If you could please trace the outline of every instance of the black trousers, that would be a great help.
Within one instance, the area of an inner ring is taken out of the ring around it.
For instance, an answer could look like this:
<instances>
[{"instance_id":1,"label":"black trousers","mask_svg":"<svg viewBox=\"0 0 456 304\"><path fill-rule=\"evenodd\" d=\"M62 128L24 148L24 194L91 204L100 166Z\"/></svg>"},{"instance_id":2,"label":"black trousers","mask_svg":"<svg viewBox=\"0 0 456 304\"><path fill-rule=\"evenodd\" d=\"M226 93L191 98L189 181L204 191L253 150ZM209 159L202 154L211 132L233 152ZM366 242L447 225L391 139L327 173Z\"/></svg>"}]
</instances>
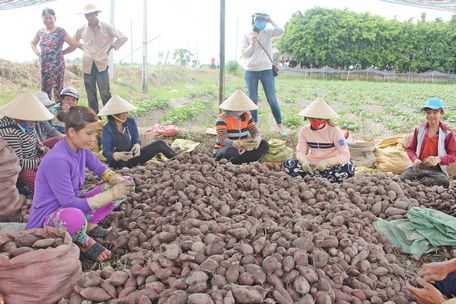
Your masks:
<instances>
[{"instance_id":1,"label":"black trousers","mask_svg":"<svg viewBox=\"0 0 456 304\"><path fill-rule=\"evenodd\" d=\"M146 146L142 147L140 151L140 155L131 159L127 161L113 161L112 166L113 168L118 169L125 167L131 168L137 165L141 165L145 163L151 159L156 155L160 153L164 154L167 158L175 157L177 153L171 148L162 140L158 140Z\"/></svg>"},{"instance_id":2,"label":"black trousers","mask_svg":"<svg viewBox=\"0 0 456 304\"><path fill-rule=\"evenodd\" d=\"M231 146L226 146L218 150L215 154L216 161L224 158L229 160L231 163L236 164L247 163L257 161L263 158L269 149L268 143L264 140L262 140L257 150L245 151L244 153L240 154L238 149Z\"/></svg>"},{"instance_id":3,"label":"black trousers","mask_svg":"<svg viewBox=\"0 0 456 304\"><path fill-rule=\"evenodd\" d=\"M426 168L415 170L411 167L407 168L399 177L403 180L416 180L426 186L432 186L436 185L439 186L443 186L447 188L449 187L449 180L445 173L438 166L436 167Z\"/></svg>"}]
</instances>

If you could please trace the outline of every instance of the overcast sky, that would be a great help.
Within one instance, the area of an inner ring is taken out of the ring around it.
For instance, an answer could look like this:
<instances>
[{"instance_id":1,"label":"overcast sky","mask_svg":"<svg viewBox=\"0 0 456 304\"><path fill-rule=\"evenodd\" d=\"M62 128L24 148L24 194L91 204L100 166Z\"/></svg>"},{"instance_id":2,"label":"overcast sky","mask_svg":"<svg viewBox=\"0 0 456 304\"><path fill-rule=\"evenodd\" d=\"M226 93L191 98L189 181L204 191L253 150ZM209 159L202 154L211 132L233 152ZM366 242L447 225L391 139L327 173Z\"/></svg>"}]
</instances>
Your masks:
<instances>
[{"instance_id":1,"label":"overcast sky","mask_svg":"<svg viewBox=\"0 0 456 304\"><path fill-rule=\"evenodd\" d=\"M211 57L219 58L219 30L220 0L149 0L147 9L148 13L148 40L160 36L149 44L148 55L150 63L157 63L158 53L170 51L170 58L175 48L186 48L193 52L203 64L210 62ZM250 30L250 15L259 9L267 11L276 22L284 25L296 11L304 11L316 6L332 8L339 8L359 12L368 12L391 19L407 20L411 18L420 19L421 13L426 12L428 21L439 17L445 20L451 19L452 13L387 3L377 0L282 0L226 0L226 60L239 58L240 50L239 43L243 34ZM56 24L64 28L72 35L86 22L84 15L78 13L86 1L59 0L45 4L0 12L0 40L3 44L0 48L0 58L12 61L31 61L37 59L30 47L30 42L37 30L43 27L41 12L44 7L49 7L55 10L57 18ZM115 12L114 25L131 39L122 48L115 52L115 61L122 60L129 63L131 50L141 46L143 37L143 0L115 0ZM99 15L100 20L110 22L110 8L111 0L93 0L102 11ZM76 50L65 58L82 57L82 51ZM142 57L140 49L134 53L134 61L140 62Z\"/></svg>"}]
</instances>

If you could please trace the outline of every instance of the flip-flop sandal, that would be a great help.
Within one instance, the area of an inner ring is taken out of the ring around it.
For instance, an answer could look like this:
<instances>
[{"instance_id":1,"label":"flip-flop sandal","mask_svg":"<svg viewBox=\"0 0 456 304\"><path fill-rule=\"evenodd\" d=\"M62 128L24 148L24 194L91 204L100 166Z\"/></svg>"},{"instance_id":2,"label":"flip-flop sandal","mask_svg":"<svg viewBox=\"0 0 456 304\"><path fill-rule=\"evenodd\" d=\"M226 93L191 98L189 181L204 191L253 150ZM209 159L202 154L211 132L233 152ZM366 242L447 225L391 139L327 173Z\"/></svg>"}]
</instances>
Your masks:
<instances>
[{"instance_id":1,"label":"flip-flop sandal","mask_svg":"<svg viewBox=\"0 0 456 304\"><path fill-rule=\"evenodd\" d=\"M85 259L89 259L95 262L101 262L97 260L97 259L103 252L107 250L105 247L98 243L96 243L86 252L82 252L81 250L81 256L85 258Z\"/></svg>"},{"instance_id":2,"label":"flip-flop sandal","mask_svg":"<svg viewBox=\"0 0 456 304\"><path fill-rule=\"evenodd\" d=\"M104 237L108 234L109 230L103 228L97 225L89 232L88 233L89 235L93 237Z\"/></svg>"}]
</instances>

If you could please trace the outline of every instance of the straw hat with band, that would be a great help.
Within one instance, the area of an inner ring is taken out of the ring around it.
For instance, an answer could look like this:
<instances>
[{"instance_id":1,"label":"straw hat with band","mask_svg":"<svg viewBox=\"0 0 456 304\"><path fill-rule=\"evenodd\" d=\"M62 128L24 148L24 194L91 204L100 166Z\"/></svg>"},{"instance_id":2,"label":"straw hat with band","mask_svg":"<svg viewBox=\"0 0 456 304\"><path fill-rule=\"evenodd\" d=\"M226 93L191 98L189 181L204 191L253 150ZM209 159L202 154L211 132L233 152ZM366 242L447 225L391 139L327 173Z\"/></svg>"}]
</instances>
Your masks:
<instances>
[{"instance_id":1,"label":"straw hat with band","mask_svg":"<svg viewBox=\"0 0 456 304\"><path fill-rule=\"evenodd\" d=\"M339 118L339 116L322 98L318 98L315 100L303 110L297 115L308 118L325 119L335 119Z\"/></svg>"},{"instance_id":2,"label":"straw hat with band","mask_svg":"<svg viewBox=\"0 0 456 304\"><path fill-rule=\"evenodd\" d=\"M29 92L18 97L13 100L0 108L0 114L11 118L16 119L28 121L43 121L52 119L54 116L42 103L33 93Z\"/></svg>"},{"instance_id":3,"label":"straw hat with band","mask_svg":"<svg viewBox=\"0 0 456 304\"><path fill-rule=\"evenodd\" d=\"M98 113L98 116L106 116L124 113L134 111L138 108L126 100L120 97L121 96L113 95L109 100Z\"/></svg>"},{"instance_id":4,"label":"straw hat with band","mask_svg":"<svg viewBox=\"0 0 456 304\"><path fill-rule=\"evenodd\" d=\"M91 3L84 5L82 10L81 13L82 14L88 14L96 12L101 12L101 10L97 8L95 4Z\"/></svg>"},{"instance_id":5,"label":"straw hat with band","mask_svg":"<svg viewBox=\"0 0 456 304\"><path fill-rule=\"evenodd\" d=\"M220 109L227 111L234 111L245 112L258 109L258 106L244 93L240 90L237 90L229 97L222 103L219 106Z\"/></svg>"},{"instance_id":6,"label":"straw hat with band","mask_svg":"<svg viewBox=\"0 0 456 304\"><path fill-rule=\"evenodd\" d=\"M47 107L55 103L49 99L49 95L48 97L47 93L40 91L33 93L43 105Z\"/></svg>"}]
</instances>

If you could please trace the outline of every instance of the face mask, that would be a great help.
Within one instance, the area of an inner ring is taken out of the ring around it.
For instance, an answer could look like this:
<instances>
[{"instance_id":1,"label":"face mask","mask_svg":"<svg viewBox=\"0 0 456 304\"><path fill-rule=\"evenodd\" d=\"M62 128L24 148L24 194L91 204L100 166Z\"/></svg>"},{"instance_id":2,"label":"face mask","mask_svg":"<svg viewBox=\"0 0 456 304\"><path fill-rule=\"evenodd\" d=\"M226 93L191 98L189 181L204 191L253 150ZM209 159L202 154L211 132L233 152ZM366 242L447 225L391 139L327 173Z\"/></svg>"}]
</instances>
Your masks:
<instances>
[{"instance_id":1,"label":"face mask","mask_svg":"<svg viewBox=\"0 0 456 304\"><path fill-rule=\"evenodd\" d=\"M233 111L232 114L237 117L239 117L245 112L239 111Z\"/></svg>"},{"instance_id":2,"label":"face mask","mask_svg":"<svg viewBox=\"0 0 456 304\"><path fill-rule=\"evenodd\" d=\"M309 119L311 127L314 129L320 129L326 125L326 120L322 119L316 119L310 118L312 119Z\"/></svg>"},{"instance_id":3,"label":"face mask","mask_svg":"<svg viewBox=\"0 0 456 304\"><path fill-rule=\"evenodd\" d=\"M264 21L256 21L254 25L256 29L261 30L265 28L267 23Z\"/></svg>"},{"instance_id":4,"label":"face mask","mask_svg":"<svg viewBox=\"0 0 456 304\"><path fill-rule=\"evenodd\" d=\"M123 120L118 117L115 115L113 115L114 119L115 119L120 122L123 123L125 123L127 119L127 118Z\"/></svg>"}]
</instances>

